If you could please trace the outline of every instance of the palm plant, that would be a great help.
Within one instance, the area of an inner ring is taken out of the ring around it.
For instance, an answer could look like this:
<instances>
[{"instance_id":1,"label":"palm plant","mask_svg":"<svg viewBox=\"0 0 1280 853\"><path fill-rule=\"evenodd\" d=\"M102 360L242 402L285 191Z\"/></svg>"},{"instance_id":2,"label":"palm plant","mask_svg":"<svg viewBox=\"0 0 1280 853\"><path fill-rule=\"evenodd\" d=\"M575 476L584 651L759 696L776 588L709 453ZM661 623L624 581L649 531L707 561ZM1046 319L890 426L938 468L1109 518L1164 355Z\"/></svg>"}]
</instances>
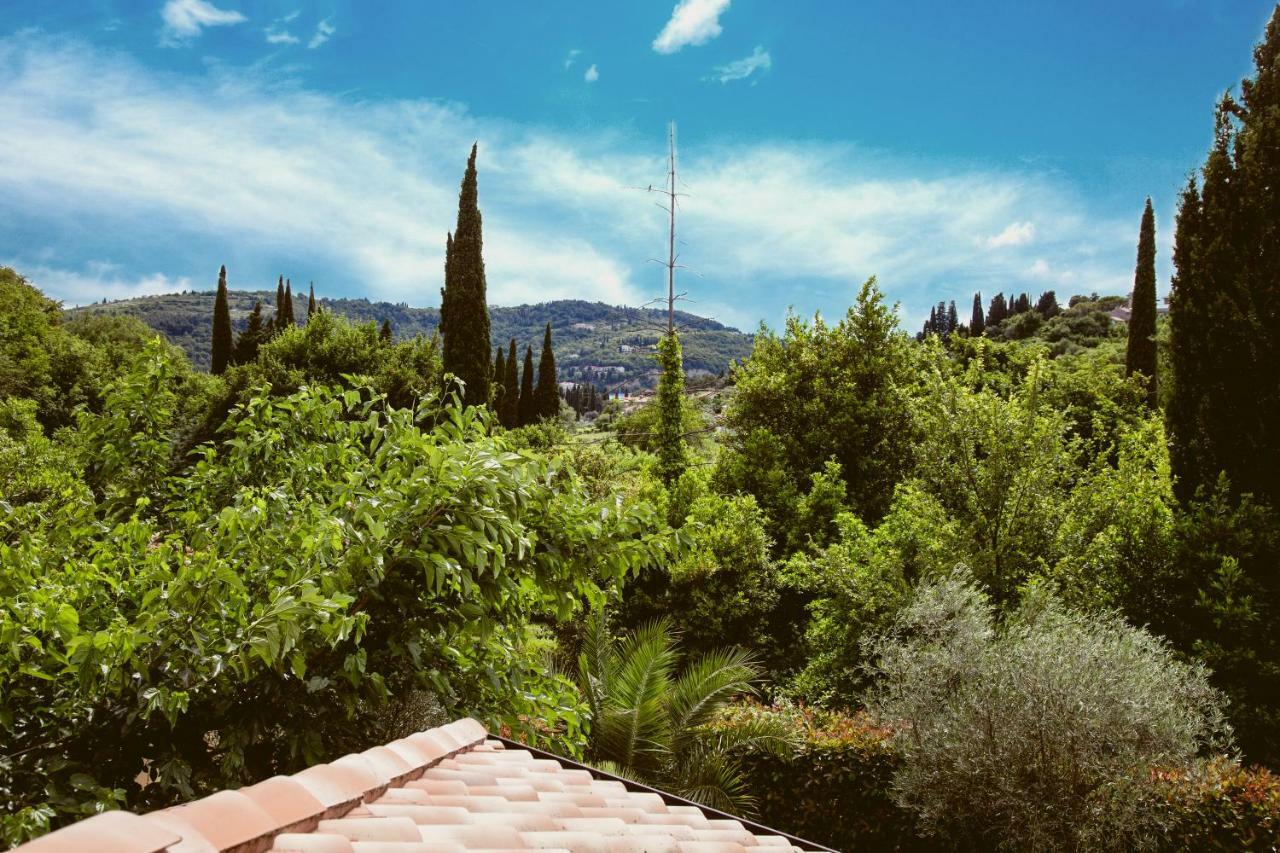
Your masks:
<instances>
[{"instance_id":1,"label":"palm plant","mask_svg":"<svg viewBox=\"0 0 1280 853\"><path fill-rule=\"evenodd\" d=\"M591 724L587 755L590 762L617 775L641 781L715 808L742 813L750 812L754 804L737 756L748 747L778 750L789 744L784 731L762 723L759 728L729 732L708 726L718 712L737 695L753 693L752 683L761 675L759 667L745 651L731 647L695 656L682 667L675 632L665 618L645 625L621 639L610 636L605 619L598 611L589 617L578 662L578 682L590 709Z\"/></svg>"}]
</instances>

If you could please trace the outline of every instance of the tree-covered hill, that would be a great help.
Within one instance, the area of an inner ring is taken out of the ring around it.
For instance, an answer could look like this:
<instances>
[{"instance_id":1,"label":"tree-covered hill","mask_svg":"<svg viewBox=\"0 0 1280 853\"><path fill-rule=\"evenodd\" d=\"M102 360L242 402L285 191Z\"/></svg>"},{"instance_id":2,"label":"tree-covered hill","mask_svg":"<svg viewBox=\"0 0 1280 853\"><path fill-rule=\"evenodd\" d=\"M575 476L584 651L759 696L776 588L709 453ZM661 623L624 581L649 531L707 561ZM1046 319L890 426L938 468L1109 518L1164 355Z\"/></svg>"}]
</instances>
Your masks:
<instances>
[{"instance_id":1,"label":"tree-covered hill","mask_svg":"<svg viewBox=\"0 0 1280 853\"><path fill-rule=\"evenodd\" d=\"M545 324L551 322L560 381L589 381L632 390L656 384L654 348L665 323L665 312L577 300L563 300L539 304L490 308L493 345L506 344L513 336L522 350L527 344L539 349ZM103 313L129 315L142 320L185 351L194 365L207 371L210 364L211 330L215 293L210 291L169 294L100 303L69 310L69 314ZM686 371L692 375L721 373L732 360L745 358L751 351L752 336L706 318L678 312ZM373 302L366 299L317 299L318 303L331 312L357 322L389 320L397 340L436 332L440 312L434 308L414 308L403 303ZM235 332L242 330L255 301L261 299L266 313L274 313L275 292L229 291L230 311ZM300 288L294 299L299 322L305 317L306 292Z\"/></svg>"}]
</instances>

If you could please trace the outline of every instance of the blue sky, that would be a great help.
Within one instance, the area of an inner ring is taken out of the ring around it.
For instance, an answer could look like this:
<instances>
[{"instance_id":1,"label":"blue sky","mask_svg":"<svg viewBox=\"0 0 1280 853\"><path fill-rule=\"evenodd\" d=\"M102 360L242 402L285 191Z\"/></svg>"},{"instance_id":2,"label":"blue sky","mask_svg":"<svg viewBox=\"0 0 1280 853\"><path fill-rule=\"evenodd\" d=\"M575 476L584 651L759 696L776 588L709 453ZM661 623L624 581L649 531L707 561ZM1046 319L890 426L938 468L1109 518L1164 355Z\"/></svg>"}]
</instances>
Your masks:
<instances>
[{"instance_id":1,"label":"blue sky","mask_svg":"<svg viewBox=\"0 0 1280 853\"><path fill-rule=\"evenodd\" d=\"M842 313L862 280L873 273L912 329L938 299L955 299L964 314L974 291L1126 292L1131 281L1138 219L1148 193L1157 207L1161 282L1167 281L1175 195L1211 142L1213 102L1250 70L1250 53L1273 7L1271 0L1000 2L691 0L640 2L348 2L344 0L52 0L0 4L0 259L66 303L213 286L223 262L234 287L268 287L281 272L328 295L361 295L425 306L438 304L444 237L456 214L457 186L471 141L480 141L480 187L491 303L515 304L573 297L639 305L662 291L662 270L646 260L664 252L664 214L636 187L662 181L666 121L678 121L684 200L681 217L683 285L698 301L688 308L743 328L780 321L787 311Z\"/></svg>"}]
</instances>

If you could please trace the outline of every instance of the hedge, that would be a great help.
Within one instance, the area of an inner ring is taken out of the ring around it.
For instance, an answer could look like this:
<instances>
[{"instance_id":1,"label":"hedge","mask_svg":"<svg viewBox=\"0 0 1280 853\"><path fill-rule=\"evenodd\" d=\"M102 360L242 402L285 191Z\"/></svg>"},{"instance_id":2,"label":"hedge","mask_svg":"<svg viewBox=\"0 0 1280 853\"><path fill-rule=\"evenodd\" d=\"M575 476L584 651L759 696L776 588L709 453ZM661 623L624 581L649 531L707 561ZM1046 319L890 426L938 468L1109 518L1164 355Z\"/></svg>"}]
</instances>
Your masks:
<instances>
[{"instance_id":1,"label":"hedge","mask_svg":"<svg viewBox=\"0 0 1280 853\"><path fill-rule=\"evenodd\" d=\"M796 737L793 747L778 754L761 751L741 755L746 782L757 802L755 818L765 825L836 849L867 851L923 851L949 847L945 839L919 837L913 815L893 803L892 782L896 759L890 745L890 731L861 712L850 715L793 705L768 706L746 701L725 709L712 729L782 724ZM1156 842L1161 851L1243 850L1280 851L1280 775L1263 768L1245 768L1225 758L1216 758L1191 769L1153 770L1168 818L1165 837Z\"/></svg>"},{"instance_id":2,"label":"hedge","mask_svg":"<svg viewBox=\"0 0 1280 853\"><path fill-rule=\"evenodd\" d=\"M756 819L768 826L837 849L879 851L907 851L933 849L937 846L917 837L913 815L894 804L889 790L896 761L888 743L889 730L877 726L863 713L847 716L835 712L790 705L770 707L746 702L726 709L714 726L727 728L782 723L797 737L794 747L782 755L761 751L742 756L747 784L757 802Z\"/></svg>"}]
</instances>

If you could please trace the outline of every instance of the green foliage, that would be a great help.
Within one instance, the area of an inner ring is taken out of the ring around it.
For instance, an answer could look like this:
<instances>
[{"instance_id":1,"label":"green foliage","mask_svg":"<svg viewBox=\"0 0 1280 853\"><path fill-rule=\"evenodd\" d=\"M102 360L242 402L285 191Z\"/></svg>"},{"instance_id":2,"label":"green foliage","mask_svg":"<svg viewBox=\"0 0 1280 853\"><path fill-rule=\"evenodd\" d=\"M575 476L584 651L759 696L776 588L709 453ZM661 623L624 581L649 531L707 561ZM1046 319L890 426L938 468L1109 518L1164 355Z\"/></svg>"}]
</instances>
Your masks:
<instances>
[{"instance_id":1,"label":"green foliage","mask_svg":"<svg viewBox=\"0 0 1280 853\"><path fill-rule=\"evenodd\" d=\"M1206 850L1221 851L1273 849L1280 834L1280 779L1272 772L1259 768L1244 769L1234 762L1216 758L1187 770L1161 770L1157 777L1162 783L1159 793L1171 815L1159 846L1168 850Z\"/></svg>"},{"instance_id":2,"label":"green foliage","mask_svg":"<svg viewBox=\"0 0 1280 853\"><path fill-rule=\"evenodd\" d=\"M660 475L668 485L679 478L688 464L688 453L685 424L684 368L679 338L675 332L671 332L661 339L658 346L658 362L661 373L656 398L656 417L654 440Z\"/></svg>"},{"instance_id":3,"label":"green foliage","mask_svg":"<svg viewBox=\"0 0 1280 853\"><path fill-rule=\"evenodd\" d=\"M1126 371L1127 375L1141 374L1146 381L1149 405L1155 406L1157 399L1156 316L1156 254L1154 213L1149 197L1141 219L1134 287L1131 299L1131 314L1128 325L1128 345L1126 357Z\"/></svg>"},{"instance_id":4,"label":"green foliage","mask_svg":"<svg viewBox=\"0 0 1280 853\"><path fill-rule=\"evenodd\" d=\"M34 401L36 418L48 432L75 424L77 408L100 412L103 401L103 390L124 364L135 357L155 335L130 317L78 317L66 323L59 304L46 298L11 269L0 268L0 399L11 397ZM193 376L188 366L180 360L174 361L173 380L182 390L184 412L193 412L207 401L209 378Z\"/></svg>"},{"instance_id":5,"label":"green foliage","mask_svg":"<svg viewBox=\"0 0 1280 853\"><path fill-rule=\"evenodd\" d=\"M1193 175L1181 199L1176 229L1173 288L1170 301L1172 388L1168 409L1173 464L1180 498L1187 501L1200 489L1214 489L1219 473L1225 473L1237 494L1249 493L1277 506L1280 502L1280 381L1273 366L1280 362L1280 328L1275 321L1275 307L1280 300L1280 228L1276 212L1280 199L1280 48L1280 6L1273 12L1262 43L1254 50L1255 74L1241 83L1239 100L1225 94L1217 109L1214 144L1203 166L1199 190Z\"/></svg>"},{"instance_id":6,"label":"green foliage","mask_svg":"<svg viewBox=\"0 0 1280 853\"><path fill-rule=\"evenodd\" d=\"M848 707L866 686L863 640L884 630L910 600L910 591L915 582L943 574L955 565L955 555L961 548L958 526L935 499L915 486L900 487L888 514L874 530L849 513L838 518L839 536L835 542L815 555L798 554L788 562L785 572L789 585L808 593L810 615L802 655L805 665L786 688L793 695L829 706Z\"/></svg>"},{"instance_id":7,"label":"green foliage","mask_svg":"<svg viewBox=\"0 0 1280 853\"><path fill-rule=\"evenodd\" d=\"M225 265L220 268L213 318L211 354L211 374L218 375L224 373L233 358L233 338L227 292L226 269Z\"/></svg>"},{"instance_id":8,"label":"green foliage","mask_svg":"<svg viewBox=\"0 0 1280 853\"><path fill-rule=\"evenodd\" d=\"M535 392L532 347L526 347L521 378L519 401L517 405L518 415L518 425L522 427L538 423L538 416Z\"/></svg>"},{"instance_id":9,"label":"green foliage","mask_svg":"<svg viewBox=\"0 0 1280 853\"><path fill-rule=\"evenodd\" d=\"M985 316L982 305L981 293L975 293L971 313L970 326L969 330L972 337L980 337L984 335L986 325Z\"/></svg>"},{"instance_id":10,"label":"green foliage","mask_svg":"<svg viewBox=\"0 0 1280 853\"><path fill-rule=\"evenodd\" d=\"M555 358L552 346L551 326L548 322L545 330L539 365L537 382L534 393L535 405L539 419L553 419L558 416L560 407L560 397L559 384L557 379Z\"/></svg>"},{"instance_id":11,"label":"green foliage","mask_svg":"<svg viewBox=\"0 0 1280 853\"><path fill-rule=\"evenodd\" d=\"M763 516L752 497L704 494L692 500L680 528L684 545L678 557L666 567L649 569L628 587L619 616L624 625L637 626L661 617L668 619L687 651L700 653L715 650L729 637L764 664L764 671L776 675L795 665L790 656L801 627L780 611L781 593L779 576L770 556Z\"/></svg>"},{"instance_id":12,"label":"green foliage","mask_svg":"<svg viewBox=\"0 0 1280 853\"><path fill-rule=\"evenodd\" d=\"M972 391L959 379L945 377L939 369L930 372L918 415L922 433L917 476L926 489L961 523L965 540L970 544L967 556L975 573L1002 602L1010 599L1018 585L1034 573L1048 552L1062 501L1070 487L1076 450L1061 413L1044 407L1039 400L1040 369L1036 367L1013 399L1006 399L987 389Z\"/></svg>"},{"instance_id":13,"label":"green foliage","mask_svg":"<svg viewBox=\"0 0 1280 853\"><path fill-rule=\"evenodd\" d=\"M856 304L836 326L828 326L819 316L811 324L789 316L783 337L761 329L751 358L732 372L736 389L724 417L731 431L716 479L721 489L752 493L777 525L773 536L785 542L787 529L794 525L794 507L798 496L809 491L813 475L830 459L838 461L847 486L847 500L852 510L871 520L886 512L895 484L907 470L911 455L912 425L907 395L912 370L908 339L896 331L896 320L872 279L863 284Z\"/></svg>"},{"instance_id":14,"label":"green foliage","mask_svg":"<svg viewBox=\"0 0 1280 853\"><path fill-rule=\"evenodd\" d=\"M922 586L888 632L867 646L875 658L877 681L869 704L877 716L895 729L893 744L902 759L894 775L894 793L900 805L917 811L923 830L977 849L1128 849L1149 845L1165 822L1152 769L1191 766L1200 752L1230 743L1220 695L1209 687L1204 667L1178 661L1164 642L1110 614L1088 615L1068 609L1045 588L1030 588L1019 607L1001 620L995 619L989 601L964 570Z\"/></svg>"},{"instance_id":15,"label":"green foliage","mask_svg":"<svg viewBox=\"0 0 1280 853\"><path fill-rule=\"evenodd\" d=\"M513 453L476 409L394 409L369 388L334 389L312 384L283 398L256 393L234 411L221 446L204 446L191 470L166 475L172 394L164 392L168 355L155 343L107 393L103 414L86 417L75 455L85 461L87 485L63 480L55 491L30 474L16 487L9 446L16 441L41 452L27 461L58 466L60 459L33 430L31 405L9 406L0 458L7 510L0 517L0 726L13 749L0 762L0 793L10 840L37 830L52 813L57 823L105 806L150 807L285 771L364 745L392 707L425 690L446 709L508 722L573 752L581 732L576 698L568 681L547 673L537 621L569 619L588 603L602 603L608 588L665 553L667 538L653 511L640 502L596 501L567 467L528 451ZM131 782L142 771L152 783L140 789ZM58 485L56 469L40 475Z\"/></svg>"},{"instance_id":16,"label":"green foliage","mask_svg":"<svg viewBox=\"0 0 1280 853\"><path fill-rule=\"evenodd\" d=\"M1168 634L1212 668L1215 682L1232 700L1231 718L1244 753L1254 760L1274 765L1280 755L1280 639L1274 629L1280 597L1276 566L1280 564L1280 520L1275 511L1253 499L1234 497L1228 484L1222 480L1216 489L1193 501L1176 521L1175 572L1161 590L1170 610L1165 626Z\"/></svg>"},{"instance_id":17,"label":"green foliage","mask_svg":"<svg viewBox=\"0 0 1280 853\"><path fill-rule=\"evenodd\" d=\"M464 383L464 404L471 406L485 405L490 401L491 359L490 321L486 292L486 282L482 248L482 218L479 210L476 165L477 145L473 145L461 186L456 227L449 241L446 253L445 284L441 291L440 328L443 338L443 369Z\"/></svg>"},{"instance_id":18,"label":"green foliage","mask_svg":"<svg viewBox=\"0 0 1280 853\"><path fill-rule=\"evenodd\" d=\"M677 647L677 636L665 620L649 623L619 640L609 635L603 616L597 610L589 618L578 662L578 684L589 708L590 732L586 756L591 761L712 807L746 813L754 806L753 792L743 782L737 754L749 748L779 747L785 743L776 728L765 727L719 732L709 738L703 730L734 697L750 692L759 672L747 652L731 648L698 654L685 661Z\"/></svg>"},{"instance_id":19,"label":"green foliage","mask_svg":"<svg viewBox=\"0 0 1280 853\"><path fill-rule=\"evenodd\" d=\"M914 814L896 805L891 796L892 778L898 760L890 745L891 731L874 724L866 714L844 715L836 712L791 705L764 706L747 701L727 707L710 726L714 732L752 731L763 727L778 728L787 733L788 749L745 750L740 761L743 777L757 795L757 812L762 823L838 850L905 851L935 849L936 841L926 841L917 835Z\"/></svg>"},{"instance_id":20,"label":"green foliage","mask_svg":"<svg viewBox=\"0 0 1280 853\"><path fill-rule=\"evenodd\" d=\"M245 328L236 339L233 360L235 364L247 364L256 360L260 346L269 338L269 331L264 325L262 318L262 301L257 301L249 315Z\"/></svg>"},{"instance_id":21,"label":"green foliage","mask_svg":"<svg viewBox=\"0 0 1280 853\"><path fill-rule=\"evenodd\" d=\"M499 419L502 425L510 429L519 426L520 379L516 340L512 337L509 347L504 369L503 390L502 402L498 412Z\"/></svg>"},{"instance_id":22,"label":"green foliage","mask_svg":"<svg viewBox=\"0 0 1280 853\"><path fill-rule=\"evenodd\" d=\"M350 387L367 382L396 408L411 408L418 402L439 392L441 372L438 339L415 338L389 345L380 336L376 323L354 325L321 309L304 325L285 328L257 349L257 360L229 369L218 397L207 406L185 449L201 441L218 439L218 428L234 406L245 402L265 385L274 395L286 395L310 385L339 385Z\"/></svg>"},{"instance_id":23,"label":"green foliage","mask_svg":"<svg viewBox=\"0 0 1280 853\"><path fill-rule=\"evenodd\" d=\"M639 448L657 455L659 446L658 442L660 409L657 399L653 399L635 408L628 414L618 416L611 424L617 435L618 441L626 446ZM695 449L705 444L704 438L708 428L707 419L694 400L683 394L679 399L681 435L687 436L686 444Z\"/></svg>"}]
</instances>

